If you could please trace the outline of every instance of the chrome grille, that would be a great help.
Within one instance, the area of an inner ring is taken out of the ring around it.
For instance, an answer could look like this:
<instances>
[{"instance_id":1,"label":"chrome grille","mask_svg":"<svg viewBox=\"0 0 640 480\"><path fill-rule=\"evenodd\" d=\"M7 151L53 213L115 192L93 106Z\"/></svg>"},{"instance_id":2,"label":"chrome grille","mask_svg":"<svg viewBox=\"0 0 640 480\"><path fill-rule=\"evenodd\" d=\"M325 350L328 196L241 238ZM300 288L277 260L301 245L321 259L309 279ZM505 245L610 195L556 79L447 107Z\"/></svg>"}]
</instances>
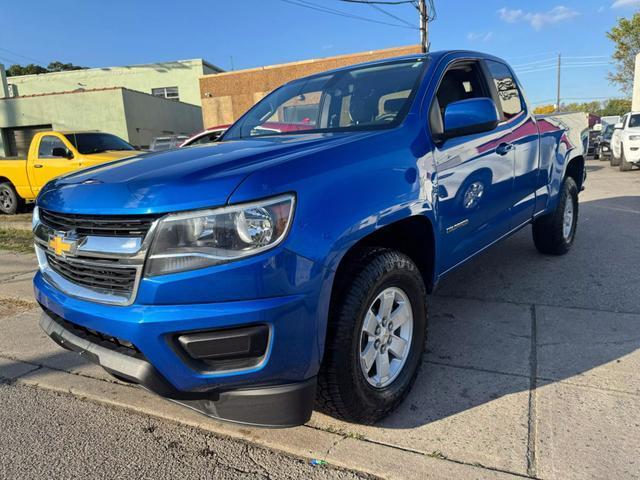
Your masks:
<instances>
[{"instance_id":1,"label":"chrome grille","mask_svg":"<svg viewBox=\"0 0 640 480\"><path fill-rule=\"evenodd\" d=\"M110 261L106 259L92 259L90 260L59 257L49 252L45 252L47 261L51 269L63 277L72 282L79 285L106 293L111 293L131 295L135 287L138 269L130 266L126 267L118 266L118 261Z\"/></svg>"},{"instance_id":2,"label":"chrome grille","mask_svg":"<svg viewBox=\"0 0 640 480\"><path fill-rule=\"evenodd\" d=\"M138 215L134 216L124 215L91 215L65 214L40 209L39 214L42 223L57 231L74 231L79 235L109 236L128 237L144 237L149 230L154 220L159 217L155 215Z\"/></svg>"}]
</instances>

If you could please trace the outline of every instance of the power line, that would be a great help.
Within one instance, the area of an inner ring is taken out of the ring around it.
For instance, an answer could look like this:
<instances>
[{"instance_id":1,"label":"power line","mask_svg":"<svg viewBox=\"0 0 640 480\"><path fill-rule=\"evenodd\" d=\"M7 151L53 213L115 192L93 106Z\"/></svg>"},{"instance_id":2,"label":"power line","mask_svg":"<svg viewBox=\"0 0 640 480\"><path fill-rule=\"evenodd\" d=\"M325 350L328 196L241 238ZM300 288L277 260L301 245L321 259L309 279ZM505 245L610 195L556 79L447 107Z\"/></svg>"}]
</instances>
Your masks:
<instances>
[{"instance_id":1,"label":"power line","mask_svg":"<svg viewBox=\"0 0 640 480\"><path fill-rule=\"evenodd\" d=\"M368 5L372 8L384 14L389 17L399 21L414 28L415 28L414 25L403 19L385 10L376 4L375 3L366 1L367 2L361 2ZM345 1L354 1L354 3L361 3L359 2L355 2L355 0L342 0Z\"/></svg>"},{"instance_id":2,"label":"power line","mask_svg":"<svg viewBox=\"0 0 640 480\"><path fill-rule=\"evenodd\" d=\"M346 12L326 7L302 0L280 0L286 3L318 11L348 18L357 19L362 21L396 27L416 30L416 28L412 26L398 24L376 20L351 14Z\"/></svg>"},{"instance_id":3,"label":"power line","mask_svg":"<svg viewBox=\"0 0 640 480\"><path fill-rule=\"evenodd\" d=\"M0 47L0 50L2 50L6 52L21 58L39 63L45 63L36 59L21 54L17 52L12 51L3 47Z\"/></svg>"},{"instance_id":4,"label":"power line","mask_svg":"<svg viewBox=\"0 0 640 480\"><path fill-rule=\"evenodd\" d=\"M395 6L405 4L409 4L416 8L419 13L419 26L421 50L425 53L429 51L428 30L428 24L436 19L437 15L435 7L435 0L344 0L338 0L347 3L354 3L366 5L395 20L400 22L408 28L416 28L404 19L397 16L378 6L379 5L391 5ZM298 0L299 2L308 3L303 0Z\"/></svg>"},{"instance_id":5,"label":"power line","mask_svg":"<svg viewBox=\"0 0 640 480\"><path fill-rule=\"evenodd\" d=\"M373 1L363 0L340 0L340 1L348 3L372 4L389 5L411 4L415 6L416 2L415 0L390 1L379 1L371 0Z\"/></svg>"}]
</instances>

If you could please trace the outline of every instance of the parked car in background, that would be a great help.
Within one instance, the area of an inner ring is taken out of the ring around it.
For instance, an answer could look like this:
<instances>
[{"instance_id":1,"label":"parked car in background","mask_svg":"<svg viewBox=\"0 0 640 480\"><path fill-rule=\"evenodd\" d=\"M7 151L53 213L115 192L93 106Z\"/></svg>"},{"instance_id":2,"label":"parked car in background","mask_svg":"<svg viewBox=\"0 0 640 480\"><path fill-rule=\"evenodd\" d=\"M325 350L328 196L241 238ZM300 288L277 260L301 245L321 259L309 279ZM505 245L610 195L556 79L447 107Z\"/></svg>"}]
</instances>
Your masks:
<instances>
[{"instance_id":1,"label":"parked car in background","mask_svg":"<svg viewBox=\"0 0 640 480\"><path fill-rule=\"evenodd\" d=\"M192 136L188 138L181 144L178 146L181 148L193 145L196 145L212 143L219 141L223 133L228 129L229 125L220 125L222 126L213 127L197 133Z\"/></svg>"},{"instance_id":2,"label":"parked car in background","mask_svg":"<svg viewBox=\"0 0 640 480\"><path fill-rule=\"evenodd\" d=\"M71 132L46 131L36 133L29 147L27 158L0 158L0 213L13 214L19 212L26 202L33 201L42 187L53 178L87 167L136 155L141 153L128 143L115 135L99 132Z\"/></svg>"},{"instance_id":3,"label":"parked car in background","mask_svg":"<svg viewBox=\"0 0 640 480\"><path fill-rule=\"evenodd\" d=\"M157 137L153 138L149 148L150 151L154 152L177 148L186 140L190 137L183 135L172 135L170 136L165 136Z\"/></svg>"},{"instance_id":4,"label":"parked car in background","mask_svg":"<svg viewBox=\"0 0 640 480\"><path fill-rule=\"evenodd\" d=\"M604 129L607 125L615 125L615 124L620 122L621 120L621 116L603 116L605 117L601 117L600 122Z\"/></svg>"},{"instance_id":5,"label":"parked car in background","mask_svg":"<svg viewBox=\"0 0 640 480\"><path fill-rule=\"evenodd\" d=\"M630 112L623 116L621 122L615 125L611 141L611 146L612 154L610 160L611 166L619 166L621 171L628 171L632 169L633 165L640 165L640 112Z\"/></svg>"},{"instance_id":6,"label":"parked car in background","mask_svg":"<svg viewBox=\"0 0 640 480\"><path fill-rule=\"evenodd\" d=\"M609 160L611 156L611 138L614 131L614 124L607 124L603 129L598 139L598 147L597 158L601 160Z\"/></svg>"},{"instance_id":7,"label":"parked car in background","mask_svg":"<svg viewBox=\"0 0 640 480\"><path fill-rule=\"evenodd\" d=\"M597 159L599 150L598 148L599 144L599 137L602 130L602 124L595 124L589 131L588 144L587 155L593 157Z\"/></svg>"},{"instance_id":8,"label":"parked car in background","mask_svg":"<svg viewBox=\"0 0 640 480\"><path fill-rule=\"evenodd\" d=\"M372 423L387 415L405 399L421 366L427 332L427 296L444 276L502 239L532 223L533 243L542 254L561 255L572 249L578 220L578 195L585 183L585 147L588 125L585 114L534 115L510 66L498 57L467 51L447 51L385 60L343 68L292 81L270 93L226 131L224 141L214 145L173 150L86 170L53 181L40 193L34 213L34 231L39 268L34 280L36 298L43 310L41 327L54 341L105 367L110 373L210 416L255 425L283 427L306 423L315 404L329 414L355 422ZM291 121L284 115L290 105L304 106L304 118ZM103 227L107 240L94 232Z\"/></svg>"}]
</instances>

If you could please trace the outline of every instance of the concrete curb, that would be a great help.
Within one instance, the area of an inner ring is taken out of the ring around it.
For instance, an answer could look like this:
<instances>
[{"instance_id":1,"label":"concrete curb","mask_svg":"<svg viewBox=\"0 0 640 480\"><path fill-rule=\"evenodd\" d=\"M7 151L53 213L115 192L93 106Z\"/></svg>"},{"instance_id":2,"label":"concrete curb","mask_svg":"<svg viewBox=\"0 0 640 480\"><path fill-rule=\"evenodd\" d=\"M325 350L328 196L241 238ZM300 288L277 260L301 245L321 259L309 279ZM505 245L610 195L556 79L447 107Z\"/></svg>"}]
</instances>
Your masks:
<instances>
[{"instance_id":1,"label":"concrete curb","mask_svg":"<svg viewBox=\"0 0 640 480\"><path fill-rule=\"evenodd\" d=\"M109 382L36 365L0 357L0 378L23 385L28 385L75 396L81 399L120 408L193 427L219 435L244 441L304 458L323 460L332 465L350 470L354 470L384 478L423 479L450 479L471 478L510 479L523 477L505 472L485 468L479 465L470 465L440 458L437 454L430 456L386 445L305 426L283 430L257 429L253 427L236 425L213 420L180 406L167 401L139 388Z\"/></svg>"}]
</instances>

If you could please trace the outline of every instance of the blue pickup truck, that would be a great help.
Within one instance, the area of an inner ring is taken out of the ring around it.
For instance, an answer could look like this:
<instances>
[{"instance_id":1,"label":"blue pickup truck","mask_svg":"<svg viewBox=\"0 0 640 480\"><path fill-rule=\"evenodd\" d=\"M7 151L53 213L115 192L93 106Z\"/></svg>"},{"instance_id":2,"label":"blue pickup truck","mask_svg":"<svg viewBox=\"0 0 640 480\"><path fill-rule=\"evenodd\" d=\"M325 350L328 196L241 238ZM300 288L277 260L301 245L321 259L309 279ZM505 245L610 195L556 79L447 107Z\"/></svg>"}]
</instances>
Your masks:
<instances>
[{"instance_id":1,"label":"blue pickup truck","mask_svg":"<svg viewBox=\"0 0 640 480\"><path fill-rule=\"evenodd\" d=\"M503 59L470 51L447 51L385 60L339 69L292 81L269 94L229 128L220 143L144 155L86 169L51 181L38 196L33 227L39 270L34 280L36 297L43 310L41 326L55 342L99 364L116 377L213 417L255 425L282 427L306 423L314 407L353 422L372 423L387 415L404 399L416 377L426 341L429 294L443 276L493 244L532 223L534 245L542 254L567 254L574 240L578 215L578 195L586 179L580 127L560 115L536 118L525 100L520 83Z\"/></svg>"}]
</instances>

